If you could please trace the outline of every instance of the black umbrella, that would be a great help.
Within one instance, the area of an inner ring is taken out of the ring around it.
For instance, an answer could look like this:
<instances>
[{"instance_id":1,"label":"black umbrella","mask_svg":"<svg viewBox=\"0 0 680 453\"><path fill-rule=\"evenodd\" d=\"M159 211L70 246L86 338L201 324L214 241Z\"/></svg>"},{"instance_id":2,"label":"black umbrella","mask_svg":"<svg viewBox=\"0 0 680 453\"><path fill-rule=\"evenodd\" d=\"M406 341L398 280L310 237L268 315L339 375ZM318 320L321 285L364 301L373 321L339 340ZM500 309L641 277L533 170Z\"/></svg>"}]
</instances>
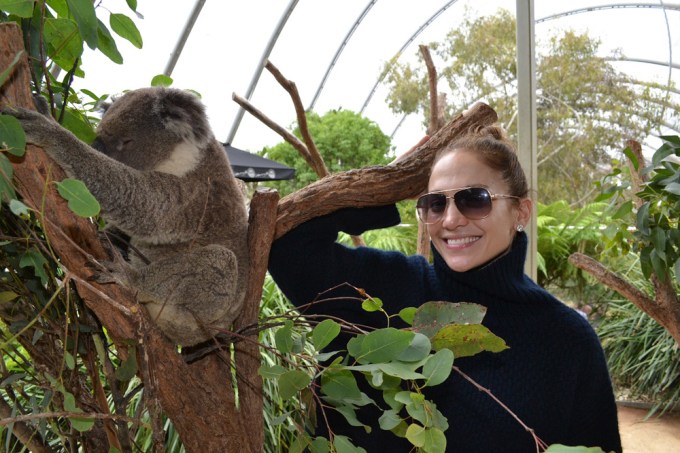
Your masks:
<instances>
[{"instance_id":1,"label":"black umbrella","mask_svg":"<svg viewBox=\"0 0 680 453\"><path fill-rule=\"evenodd\" d=\"M292 179L296 173L294 169L275 161L235 148L229 144L224 144L234 175L241 180L248 182Z\"/></svg>"}]
</instances>

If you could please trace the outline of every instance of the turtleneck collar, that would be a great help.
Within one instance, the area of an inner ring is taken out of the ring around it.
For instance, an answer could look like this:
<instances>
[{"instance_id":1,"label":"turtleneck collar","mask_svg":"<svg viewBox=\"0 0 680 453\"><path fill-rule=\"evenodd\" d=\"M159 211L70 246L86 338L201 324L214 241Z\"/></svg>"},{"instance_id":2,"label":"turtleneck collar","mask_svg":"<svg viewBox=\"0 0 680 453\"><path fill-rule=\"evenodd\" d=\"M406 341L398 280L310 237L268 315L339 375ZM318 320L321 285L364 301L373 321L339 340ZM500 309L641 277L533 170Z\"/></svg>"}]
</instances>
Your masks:
<instances>
[{"instance_id":1,"label":"turtleneck collar","mask_svg":"<svg viewBox=\"0 0 680 453\"><path fill-rule=\"evenodd\" d=\"M539 287L524 274L524 267L528 244L528 238L525 232L518 232L511 245L510 249L483 265L465 272L458 272L451 270L438 252L432 247L434 266L438 278L444 285L444 291L449 291L455 294L458 301L465 297L473 296L477 299L501 300L517 302L528 302L533 299L532 294L537 290L545 295Z\"/></svg>"}]
</instances>

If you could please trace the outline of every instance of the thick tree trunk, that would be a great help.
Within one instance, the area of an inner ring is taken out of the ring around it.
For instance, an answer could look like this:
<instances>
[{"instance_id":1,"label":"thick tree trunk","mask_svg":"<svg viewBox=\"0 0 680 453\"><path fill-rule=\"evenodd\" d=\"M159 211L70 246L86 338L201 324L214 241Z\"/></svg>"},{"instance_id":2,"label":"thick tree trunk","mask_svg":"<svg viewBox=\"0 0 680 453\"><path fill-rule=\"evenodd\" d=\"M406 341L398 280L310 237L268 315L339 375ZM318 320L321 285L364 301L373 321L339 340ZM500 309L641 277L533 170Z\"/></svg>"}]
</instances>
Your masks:
<instances>
[{"instance_id":1,"label":"thick tree trunk","mask_svg":"<svg viewBox=\"0 0 680 453\"><path fill-rule=\"evenodd\" d=\"M136 302L131 294L123 288L115 285L102 285L87 282L92 273L88 266L92 259L103 259L107 256L97 236L95 226L86 219L76 217L57 193L52 182L64 179L64 172L40 149L30 145L25 156L13 162L17 189L28 206L44 214L44 229L68 276L75 280L81 297L117 342L127 339L136 339L141 358L138 363L149 365L148 374L154 382L145 382L146 388L155 387L162 410L172 421L188 451L202 452L206 451L241 452L262 451L261 443L257 447L250 442L252 433L237 409L230 377L230 366L216 353L190 365L186 364L174 345L165 339ZM15 69L12 77L0 92L0 103L33 108L33 102L30 91L28 62L25 56ZM23 46L20 30L15 24L0 24L0 68L6 68Z\"/></svg>"}]
</instances>

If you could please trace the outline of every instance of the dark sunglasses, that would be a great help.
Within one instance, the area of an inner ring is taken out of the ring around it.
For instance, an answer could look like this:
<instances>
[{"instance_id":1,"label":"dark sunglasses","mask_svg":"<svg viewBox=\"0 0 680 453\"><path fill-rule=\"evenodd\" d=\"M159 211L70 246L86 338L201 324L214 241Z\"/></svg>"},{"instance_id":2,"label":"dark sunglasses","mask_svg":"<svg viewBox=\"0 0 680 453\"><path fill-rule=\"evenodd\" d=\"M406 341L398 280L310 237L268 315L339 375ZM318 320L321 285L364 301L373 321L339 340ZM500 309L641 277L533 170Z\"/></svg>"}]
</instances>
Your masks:
<instances>
[{"instance_id":1,"label":"dark sunglasses","mask_svg":"<svg viewBox=\"0 0 680 453\"><path fill-rule=\"evenodd\" d=\"M519 199L520 197L509 195L491 194L488 189L481 187L465 187L463 188L446 190L428 193L418 198L416 205L418 215L421 221L426 224L434 224L439 222L443 219L448 208L448 200L452 199L460 213L467 218L471 220L480 220L486 218L490 213L492 209L492 201L496 199L514 198ZM451 196L447 196L446 193L454 192Z\"/></svg>"}]
</instances>

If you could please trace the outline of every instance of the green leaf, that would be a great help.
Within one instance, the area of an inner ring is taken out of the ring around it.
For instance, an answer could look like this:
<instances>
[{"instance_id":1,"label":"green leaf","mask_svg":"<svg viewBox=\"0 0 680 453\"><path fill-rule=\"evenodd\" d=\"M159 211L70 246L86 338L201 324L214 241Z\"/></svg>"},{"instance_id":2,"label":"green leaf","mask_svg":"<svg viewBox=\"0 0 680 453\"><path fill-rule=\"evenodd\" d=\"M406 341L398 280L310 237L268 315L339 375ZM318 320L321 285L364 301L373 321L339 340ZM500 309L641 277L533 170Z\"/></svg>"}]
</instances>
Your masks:
<instances>
[{"instance_id":1,"label":"green leaf","mask_svg":"<svg viewBox=\"0 0 680 453\"><path fill-rule=\"evenodd\" d=\"M16 199L17 196L12 182L13 172L12 164L4 153L0 153L0 201L6 201Z\"/></svg>"},{"instance_id":2,"label":"green leaf","mask_svg":"<svg viewBox=\"0 0 680 453\"><path fill-rule=\"evenodd\" d=\"M398 426L403 420L399 415L397 411L393 410L385 410L378 420L380 428L384 430L391 430Z\"/></svg>"},{"instance_id":3,"label":"green leaf","mask_svg":"<svg viewBox=\"0 0 680 453\"><path fill-rule=\"evenodd\" d=\"M115 33L127 40L134 46L139 49L143 47L143 42L141 34L133 21L128 16L121 14L116 14L112 13L110 16L110 26Z\"/></svg>"},{"instance_id":4,"label":"green leaf","mask_svg":"<svg viewBox=\"0 0 680 453\"><path fill-rule=\"evenodd\" d=\"M675 195L679 195L680 197L680 183L675 182L668 184L664 189L664 191L668 192Z\"/></svg>"},{"instance_id":5,"label":"green leaf","mask_svg":"<svg viewBox=\"0 0 680 453\"><path fill-rule=\"evenodd\" d=\"M337 453L366 453L366 450L360 447L354 446L348 437L339 435L335 435L333 439L333 445Z\"/></svg>"},{"instance_id":6,"label":"green leaf","mask_svg":"<svg viewBox=\"0 0 680 453\"><path fill-rule=\"evenodd\" d=\"M322 436L317 436L312 442L310 446L310 453L330 453L329 440Z\"/></svg>"},{"instance_id":7,"label":"green leaf","mask_svg":"<svg viewBox=\"0 0 680 453\"><path fill-rule=\"evenodd\" d=\"M429 357L423 368L422 373L426 380L425 386L435 386L444 382L449 376L451 372L454 360L454 353L449 349L445 348L439 350L433 355Z\"/></svg>"},{"instance_id":8,"label":"green leaf","mask_svg":"<svg viewBox=\"0 0 680 453\"><path fill-rule=\"evenodd\" d=\"M135 348L131 347L129 350L129 354L126 360L121 363L119 367L115 371L115 376L118 381L125 382L129 381L135 377L138 371L137 356Z\"/></svg>"},{"instance_id":9,"label":"green leaf","mask_svg":"<svg viewBox=\"0 0 680 453\"><path fill-rule=\"evenodd\" d=\"M95 418L81 418L70 416L69 421L73 428L80 432L89 431L93 426L95 422ZM64 407L65 411L73 413L83 413L82 409L78 408L76 405L76 401L74 395L62 388L61 392L64 396Z\"/></svg>"},{"instance_id":10,"label":"green leaf","mask_svg":"<svg viewBox=\"0 0 680 453\"><path fill-rule=\"evenodd\" d=\"M376 330L365 335L361 341L359 354L354 356L359 363L367 363L388 362L397 359L403 351L409 347L412 339L415 334L411 332L390 328Z\"/></svg>"},{"instance_id":11,"label":"green leaf","mask_svg":"<svg viewBox=\"0 0 680 453\"><path fill-rule=\"evenodd\" d=\"M633 208L633 204L632 200L628 200L620 206L614 214L613 213L612 219L620 219L624 218L630 214L632 212Z\"/></svg>"},{"instance_id":12,"label":"green leaf","mask_svg":"<svg viewBox=\"0 0 680 453\"><path fill-rule=\"evenodd\" d=\"M89 191L82 181L70 178L68 178L56 183L59 194L68 201L68 207L76 214L84 218L96 216L100 211L100 205L93 195Z\"/></svg>"},{"instance_id":13,"label":"green leaf","mask_svg":"<svg viewBox=\"0 0 680 453\"><path fill-rule=\"evenodd\" d=\"M425 432L425 428L419 425L415 424L410 424L407 429L406 433L406 437L414 446L419 447L424 447L426 439Z\"/></svg>"},{"instance_id":14,"label":"green leaf","mask_svg":"<svg viewBox=\"0 0 680 453\"><path fill-rule=\"evenodd\" d=\"M40 278L41 282L45 285L49 281L47 274L45 270L45 266L47 265L47 261L40 252L35 249L30 249L24 253L21 257L19 265L21 268L28 267L32 267L36 276Z\"/></svg>"},{"instance_id":15,"label":"green leaf","mask_svg":"<svg viewBox=\"0 0 680 453\"><path fill-rule=\"evenodd\" d=\"M285 320L284 325L275 332L275 343L277 348L280 352L285 354L291 352L293 348L294 344L292 336L293 330L293 322L289 320Z\"/></svg>"},{"instance_id":16,"label":"green leaf","mask_svg":"<svg viewBox=\"0 0 680 453\"><path fill-rule=\"evenodd\" d=\"M577 446L575 447L571 446L567 446L559 444L554 444L549 446L545 453L606 453L599 447L591 447Z\"/></svg>"},{"instance_id":17,"label":"green leaf","mask_svg":"<svg viewBox=\"0 0 680 453\"><path fill-rule=\"evenodd\" d=\"M76 110L68 109L65 112L62 125L76 135L78 138L87 143L92 143L96 137L96 133L91 123L86 116Z\"/></svg>"},{"instance_id":18,"label":"green leaf","mask_svg":"<svg viewBox=\"0 0 680 453\"><path fill-rule=\"evenodd\" d=\"M357 417L355 408L349 405L341 405L333 408L342 415L351 426L363 427L367 433L371 433L371 427L359 421Z\"/></svg>"},{"instance_id":19,"label":"green leaf","mask_svg":"<svg viewBox=\"0 0 680 453\"><path fill-rule=\"evenodd\" d=\"M10 210L17 216L22 217L29 216L30 208L20 201L15 199L11 199L9 204Z\"/></svg>"},{"instance_id":20,"label":"green leaf","mask_svg":"<svg viewBox=\"0 0 680 453\"><path fill-rule=\"evenodd\" d=\"M435 404L428 400L424 400L420 401L415 401L411 404L406 404L406 409L409 415L415 420L421 423L424 427L441 429L443 431L448 429L448 421L438 409Z\"/></svg>"},{"instance_id":21,"label":"green leaf","mask_svg":"<svg viewBox=\"0 0 680 453\"><path fill-rule=\"evenodd\" d=\"M19 121L15 117L8 115L2 115L0 118L0 148L5 149L11 154L20 157L25 154L26 142L26 138L25 133Z\"/></svg>"},{"instance_id":22,"label":"green leaf","mask_svg":"<svg viewBox=\"0 0 680 453\"><path fill-rule=\"evenodd\" d=\"M163 74L159 74L159 75L154 76L151 81L151 86L156 87L167 87L171 86L174 81L172 78Z\"/></svg>"},{"instance_id":23,"label":"green leaf","mask_svg":"<svg viewBox=\"0 0 680 453\"><path fill-rule=\"evenodd\" d=\"M445 348L452 350L456 358L471 356L483 351L500 352L508 348L504 340L496 336L484 326L480 324L474 325L460 325L452 324L441 329L432 339L433 349L438 350Z\"/></svg>"},{"instance_id":24,"label":"green leaf","mask_svg":"<svg viewBox=\"0 0 680 453\"><path fill-rule=\"evenodd\" d=\"M56 64L62 68L67 69L72 68L83 53L83 44L78 31L78 27L76 23L69 19L60 18L58 19L49 18L45 20L43 30L45 42L47 43L48 56L53 59Z\"/></svg>"},{"instance_id":25,"label":"green leaf","mask_svg":"<svg viewBox=\"0 0 680 453\"><path fill-rule=\"evenodd\" d=\"M383 303L381 299L377 298L367 298L369 299L365 299L362 303L362 309L367 312L374 312L378 311L382 309Z\"/></svg>"},{"instance_id":26,"label":"green leaf","mask_svg":"<svg viewBox=\"0 0 680 453\"><path fill-rule=\"evenodd\" d=\"M68 369L73 370L75 367L75 360L72 354L68 351L64 351L64 357L65 363Z\"/></svg>"},{"instance_id":27,"label":"green leaf","mask_svg":"<svg viewBox=\"0 0 680 453\"><path fill-rule=\"evenodd\" d=\"M355 376L348 370L336 370L332 368L328 368L321 376L321 392L326 395L336 400L342 401L346 399L359 399L361 396L361 392L358 387Z\"/></svg>"},{"instance_id":28,"label":"green leaf","mask_svg":"<svg viewBox=\"0 0 680 453\"><path fill-rule=\"evenodd\" d=\"M69 7L70 12L74 18L77 24L80 35L92 50L96 49L98 41L97 28L98 30L98 23L95 11L94 3L90 0L66 0Z\"/></svg>"},{"instance_id":29,"label":"green leaf","mask_svg":"<svg viewBox=\"0 0 680 453\"><path fill-rule=\"evenodd\" d=\"M409 325L413 325L414 318L417 310L415 307L408 307L401 310L400 310L399 314L398 314L401 319Z\"/></svg>"},{"instance_id":30,"label":"green leaf","mask_svg":"<svg viewBox=\"0 0 680 453\"><path fill-rule=\"evenodd\" d=\"M416 362L422 360L427 357L432 349L430 339L426 336L420 333L416 333L413 338L407 349L405 350L399 355L398 360L404 362Z\"/></svg>"},{"instance_id":31,"label":"green leaf","mask_svg":"<svg viewBox=\"0 0 680 453\"><path fill-rule=\"evenodd\" d=\"M0 292L0 304L4 304L13 300L17 298L18 294L12 291L4 291Z\"/></svg>"},{"instance_id":32,"label":"green leaf","mask_svg":"<svg viewBox=\"0 0 680 453\"><path fill-rule=\"evenodd\" d=\"M117 47L117 45L110 32L103 22L98 21L98 49L113 62L117 64L122 64L124 60Z\"/></svg>"},{"instance_id":33,"label":"green leaf","mask_svg":"<svg viewBox=\"0 0 680 453\"><path fill-rule=\"evenodd\" d=\"M280 365L271 365L273 366L262 365L258 370L258 374L264 378L269 379L277 379L288 370Z\"/></svg>"},{"instance_id":34,"label":"green leaf","mask_svg":"<svg viewBox=\"0 0 680 453\"><path fill-rule=\"evenodd\" d=\"M0 87L2 87L9 78L13 72L14 68L24 54L25 53L22 49L21 51L17 52L13 60L8 67L3 70L0 74ZM1 5L0 9L2 9Z\"/></svg>"},{"instance_id":35,"label":"green leaf","mask_svg":"<svg viewBox=\"0 0 680 453\"><path fill-rule=\"evenodd\" d=\"M292 370L286 372L281 375L278 382L279 384L279 393L281 398L285 400L289 399L296 395L297 392L307 387L311 381L311 377L305 372L298 370Z\"/></svg>"},{"instance_id":36,"label":"green leaf","mask_svg":"<svg viewBox=\"0 0 680 453\"><path fill-rule=\"evenodd\" d=\"M22 18L28 18L32 17L35 0L0 0L0 10L12 14L14 14Z\"/></svg>"},{"instance_id":37,"label":"green leaf","mask_svg":"<svg viewBox=\"0 0 680 453\"><path fill-rule=\"evenodd\" d=\"M317 350L320 350L327 346L333 340L337 337L341 329L340 325L332 319L327 319L316 325L312 332L312 340L314 345Z\"/></svg>"},{"instance_id":38,"label":"green leaf","mask_svg":"<svg viewBox=\"0 0 680 453\"><path fill-rule=\"evenodd\" d=\"M416 314L414 318L413 329L424 334L431 338L444 326L452 323L461 324L477 324L481 323L486 313L486 307L477 304L469 303L455 303L440 301L435 302L428 302L418 307Z\"/></svg>"}]
</instances>

